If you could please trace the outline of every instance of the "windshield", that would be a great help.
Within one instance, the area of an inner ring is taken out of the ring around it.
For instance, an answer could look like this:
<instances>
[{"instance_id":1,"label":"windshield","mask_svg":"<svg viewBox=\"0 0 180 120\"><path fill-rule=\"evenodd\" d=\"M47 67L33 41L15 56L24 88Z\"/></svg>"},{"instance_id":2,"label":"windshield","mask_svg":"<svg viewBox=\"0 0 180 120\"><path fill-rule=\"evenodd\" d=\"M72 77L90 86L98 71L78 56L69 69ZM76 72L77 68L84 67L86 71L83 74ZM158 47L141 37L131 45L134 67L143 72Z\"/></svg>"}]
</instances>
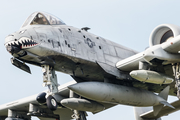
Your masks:
<instances>
[{"instance_id":1,"label":"windshield","mask_svg":"<svg viewBox=\"0 0 180 120\"><path fill-rule=\"evenodd\" d=\"M65 25L65 23L63 21L56 17L47 13L41 12L36 12L32 14L31 14L24 23L22 27L24 27L28 25Z\"/></svg>"},{"instance_id":2,"label":"windshield","mask_svg":"<svg viewBox=\"0 0 180 120\"><path fill-rule=\"evenodd\" d=\"M65 24L63 21L56 17L49 14L44 13L44 14L48 20L51 25L60 25Z\"/></svg>"},{"instance_id":3,"label":"windshield","mask_svg":"<svg viewBox=\"0 0 180 120\"><path fill-rule=\"evenodd\" d=\"M32 22L31 21L30 25L35 25L39 24L44 25L49 25L49 23L44 15L40 13L38 13L34 18Z\"/></svg>"}]
</instances>

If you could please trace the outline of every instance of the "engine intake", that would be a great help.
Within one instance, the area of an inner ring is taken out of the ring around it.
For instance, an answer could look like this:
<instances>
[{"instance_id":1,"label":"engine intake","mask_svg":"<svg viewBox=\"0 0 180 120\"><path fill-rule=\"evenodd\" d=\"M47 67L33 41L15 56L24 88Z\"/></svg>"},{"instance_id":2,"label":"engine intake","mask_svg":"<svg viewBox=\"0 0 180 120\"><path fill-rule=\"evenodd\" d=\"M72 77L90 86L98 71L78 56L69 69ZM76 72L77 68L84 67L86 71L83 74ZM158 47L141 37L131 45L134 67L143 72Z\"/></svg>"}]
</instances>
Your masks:
<instances>
[{"instance_id":1,"label":"engine intake","mask_svg":"<svg viewBox=\"0 0 180 120\"><path fill-rule=\"evenodd\" d=\"M161 44L179 35L180 35L180 27L175 25L169 24L162 24L158 26L152 31L152 32L149 39L149 45L150 47L158 44Z\"/></svg>"}]
</instances>

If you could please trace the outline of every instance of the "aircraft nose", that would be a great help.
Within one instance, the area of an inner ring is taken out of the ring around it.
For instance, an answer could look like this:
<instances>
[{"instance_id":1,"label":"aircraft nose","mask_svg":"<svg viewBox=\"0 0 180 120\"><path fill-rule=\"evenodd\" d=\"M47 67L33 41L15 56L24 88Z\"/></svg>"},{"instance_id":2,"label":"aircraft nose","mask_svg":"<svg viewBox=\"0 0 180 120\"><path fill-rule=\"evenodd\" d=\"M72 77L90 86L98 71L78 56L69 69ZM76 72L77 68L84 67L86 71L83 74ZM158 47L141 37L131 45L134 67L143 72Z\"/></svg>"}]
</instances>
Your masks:
<instances>
[{"instance_id":1,"label":"aircraft nose","mask_svg":"<svg viewBox=\"0 0 180 120\"><path fill-rule=\"evenodd\" d=\"M18 36L18 38L16 34L16 36L12 34L12 35L7 36L5 39L5 46L8 52L13 53L18 53L20 50L34 47L38 45L38 43L28 36L26 37Z\"/></svg>"},{"instance_id":2,"label":"aircraft nose","mask_svg":"<svg viewBox=\"0 0 180 120\"><path fill-rule=\"evenodd\" d=\"M15 39L13 34L8 35L5 39L5 46L8 42L12 41L16 40Z\"/></svg>"},{"instance_id":3,"label":"aircraft nose","mask_svg":"<svg viewBox=\"0 0 180 120\"><path fill-rule=\"evenodd\" d=\"M10 45L6 46L7 51L11 53L17 53L21 50L17 47L15 46L8 46Z\"/></svg>"},{"instance_id":4,"label":"aircraft nose","mask_svg":"<svg viewBox=\"0 0 180 120\"><path fill-rule=\"evenodd\" d=\"M131 73L130 71L130 76L132 77L136 77L137 76L137 72L136 71L132 71Z\"/></svg>"},{"instance_id":5,"label":"aircraft nose","mask_svg":"<svg viewBox=\"0 0 180 120\"><path fill-rule=\"evenodd\" d=\"M11 43L9 42L14 41L17 39L15 39L13 34L9 35L5 38L5 46L7 51L11 53L19 52L21 50L15 46L11 46L13 45L7 43Z\"/></svg>"}]
</instances>

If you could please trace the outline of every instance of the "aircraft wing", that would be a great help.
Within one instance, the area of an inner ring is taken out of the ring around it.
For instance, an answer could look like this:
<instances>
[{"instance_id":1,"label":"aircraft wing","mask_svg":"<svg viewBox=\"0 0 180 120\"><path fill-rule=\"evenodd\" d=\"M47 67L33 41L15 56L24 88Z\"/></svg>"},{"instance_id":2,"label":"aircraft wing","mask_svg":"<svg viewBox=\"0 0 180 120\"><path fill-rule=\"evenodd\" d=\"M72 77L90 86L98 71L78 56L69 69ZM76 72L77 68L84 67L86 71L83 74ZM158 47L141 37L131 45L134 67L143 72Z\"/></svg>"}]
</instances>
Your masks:
<instances>
[{"instance_id":1,"label":"aircraft wing","mask_svg":"<svg viewBox=\"0 0 180 120\"><path fill-rule=\"evenodd\" d=\"M116 66L119 70L126 71L130 71L139 69L139 61L141 62L145 62L151 65L155 63L162 63L162 65L167 65L173 63L179 63L180 61L180 46L179 48L180 42L180 28L177 26L169 24L163 24L158 26L157 26L150 35L149 44L150 47L146 49L146 50L142 52L117 62Z\"/></svg>"},{"instance_id":2,"label":"aircraft wing","mask_svg":"<svg viewBox=\"0 0 180 120\"><path fill-rule=\"evenodd\" d=\"M169 42L166 42L166 43L155 45L149 48L142 52L117 62L116 66L119 70L126 71L138 70L139 68L139 62L145 62L149 64L149 65L153 65L156 61L156 64L160 62L162 62L162 65L167 65L173 63L179 63L180 61L180 56L178 52L179 51L175 51L178 53L170 53L173 51L169 50L172 46L169 45ZM172 44L175 45L176 45L176 43ZM178 43L177 43L178 45L180 44Z\"/></svg>"},{"instance_id":3,"label":"aircraft wing","mask_svg":"<svg viewBox=\"0 0 180 120\"><path fill-rule=\"evenodd\" d=\"M0 117L2 118L6 118L11 114L16 117L17 116L24 116L22 117L30 119L30 116L36 116L40 118L42 120L48 119L49 120L53 120L58 119L59 115L61 120L68 120L72 119L71 116L74 113L71 110L66 108L60 107L55 111L53 113L52 111L48 109L46 105L42 105L37 102L36 97L39 95L37 94L26 98L25 98L15 101L2 105L0 105ZM58 87L59 93L61 95L66 97L69 93L69 91L67 87L68 86L73 84L77 82L73 81L72 81L70 82L65 84ZM29 116L27 115L31 110L30 106L34 105L36 110L37 108L39 111L39 113L29 114Z\"/></svg>"},{"instance_id":4,"label":"aircraft wing","mask_svg":"<svg viewBox=\"0 0 180 120\"><path fill-rule=\"evenodd\" d=\"M179 93L178 93L180 89L179 87L178 88L177 94L175 91L177 90L174 86L179 86L180 84L180 82L176 81L179 77L180 69L180 46L179 48L180 42L180 27L174 25L168 24L164 24L157 26L150 35L149 44L150 47L145 50L144 51L132 56L122 60L116 63L116 66L120 71L128 73L131 77L135 79L140 81L145 84L148 83L159 85L166 84L171 86L171 89L175 89L170 92L168 90L168 94L175 95L176 93L179 98L180 98ZM145 113L145 109L142 109L142 111L137 109L135 113L138 119L156 119L174 112L180 110L180 102L179 100L174 102L170 104L176 108L172 109L167 106L165 106L157 112L155 107L153 107L154 110ZM141 115L140 112L144 112ZM170 80L169 82L167 81Z\"/></svg>"},{"instance_id":5,"label":"aircraft wing","mask_svg":"<svg viewBox=\"0 0 180 120\"><path fill-rule=\"evenodd\" d=\"M28 118L26 119L29 120L31 119L31 116L35 116L39 118L41 120L54 120L58 119L63 120L68 120L72 119L73 111L64 107L58 107L58 109L54 111L52 111L45 105L47 104L39 104L36 99L38 95L38 94L31 96L18 100L11 102L6 104L0 105L0 120L3 119L7 118L9 116L15 117L19 116L24 118ZM77 83L75 81L71 81L71 82L65 84L58 87L58 94L64 97L64 98L68 98L69 96L69 88L68 90L67 86ZM105 108L104 110L114 106L117 104L115 104L101 103ZM33 113L32 110L38 111ZM97 113L92 113L95 114ZM45 92L47 92L46 90Z\"/></svg>"}]
</instances>

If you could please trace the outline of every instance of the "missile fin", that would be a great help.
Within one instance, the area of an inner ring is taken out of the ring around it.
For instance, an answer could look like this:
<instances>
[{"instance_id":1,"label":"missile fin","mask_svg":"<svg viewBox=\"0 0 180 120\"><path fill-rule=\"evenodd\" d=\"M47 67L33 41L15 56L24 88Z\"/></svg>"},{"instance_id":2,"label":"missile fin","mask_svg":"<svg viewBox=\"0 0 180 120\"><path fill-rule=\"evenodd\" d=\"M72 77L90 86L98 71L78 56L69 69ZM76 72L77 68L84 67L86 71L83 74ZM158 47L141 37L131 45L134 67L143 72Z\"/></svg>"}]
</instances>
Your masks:
<instances>
[{"instance_id":1,"label":"missile fin","mask_svg":"<svg viewBox=\"0 0 180 120\"><path fill-rule=\"evenodd\" d=\"M167 100L169 92L170 86L167 86L164 90L159 93L159 96L163 98L165 100Z\"/></svg>"},{"instance_id":2,"label":"missile fin","mask_svg":"<svg viewBox=\"0 0 180 120\"><path fill-rule=\"evenodd\" d=\"M159 93L159 96L164 99L164 101L160 101L160 103L172 108L175 109L172 105L167 102L167 100L169 92L170 86L167 86L164 90Z\"/></svg>"},{"instance_id":3,"label":"missile fin","mask_svg":"<svg viewBox=\"0 0 180 120\"><path fill-rule=\"evenodd\" d=\"M167 102L167 100L169 92L170 86L167 86L164 90L159 93L159 96L165 100L159 102L162 104L154 106L153 105L154 115L155 116L157 116L159 112L160 112L164 105L165 105L171 108L175 109L172 105Z\"/></svg>"},{"instance_id":4,"label":"missile fin","mask_svg":"<svg viewBox=\"0 0 180 120\"><path fill-rule=\"evenodd\" d=\"M165 104L161 104L159 105L153 106L153 110L154 116L157 116L159 112L160 112L164 105Z\"/></svg>"},{"instance_id":5,"label":"missile fin","mask_svg":"<svg viewBox=\"0 0 180 120\"><path fill-rule=\"evenodd\" d=\"M160 103L165 105L171 108L175 109L175 107L174 107L166 101L161 101Z\"/></svg>"}]
</instances>

